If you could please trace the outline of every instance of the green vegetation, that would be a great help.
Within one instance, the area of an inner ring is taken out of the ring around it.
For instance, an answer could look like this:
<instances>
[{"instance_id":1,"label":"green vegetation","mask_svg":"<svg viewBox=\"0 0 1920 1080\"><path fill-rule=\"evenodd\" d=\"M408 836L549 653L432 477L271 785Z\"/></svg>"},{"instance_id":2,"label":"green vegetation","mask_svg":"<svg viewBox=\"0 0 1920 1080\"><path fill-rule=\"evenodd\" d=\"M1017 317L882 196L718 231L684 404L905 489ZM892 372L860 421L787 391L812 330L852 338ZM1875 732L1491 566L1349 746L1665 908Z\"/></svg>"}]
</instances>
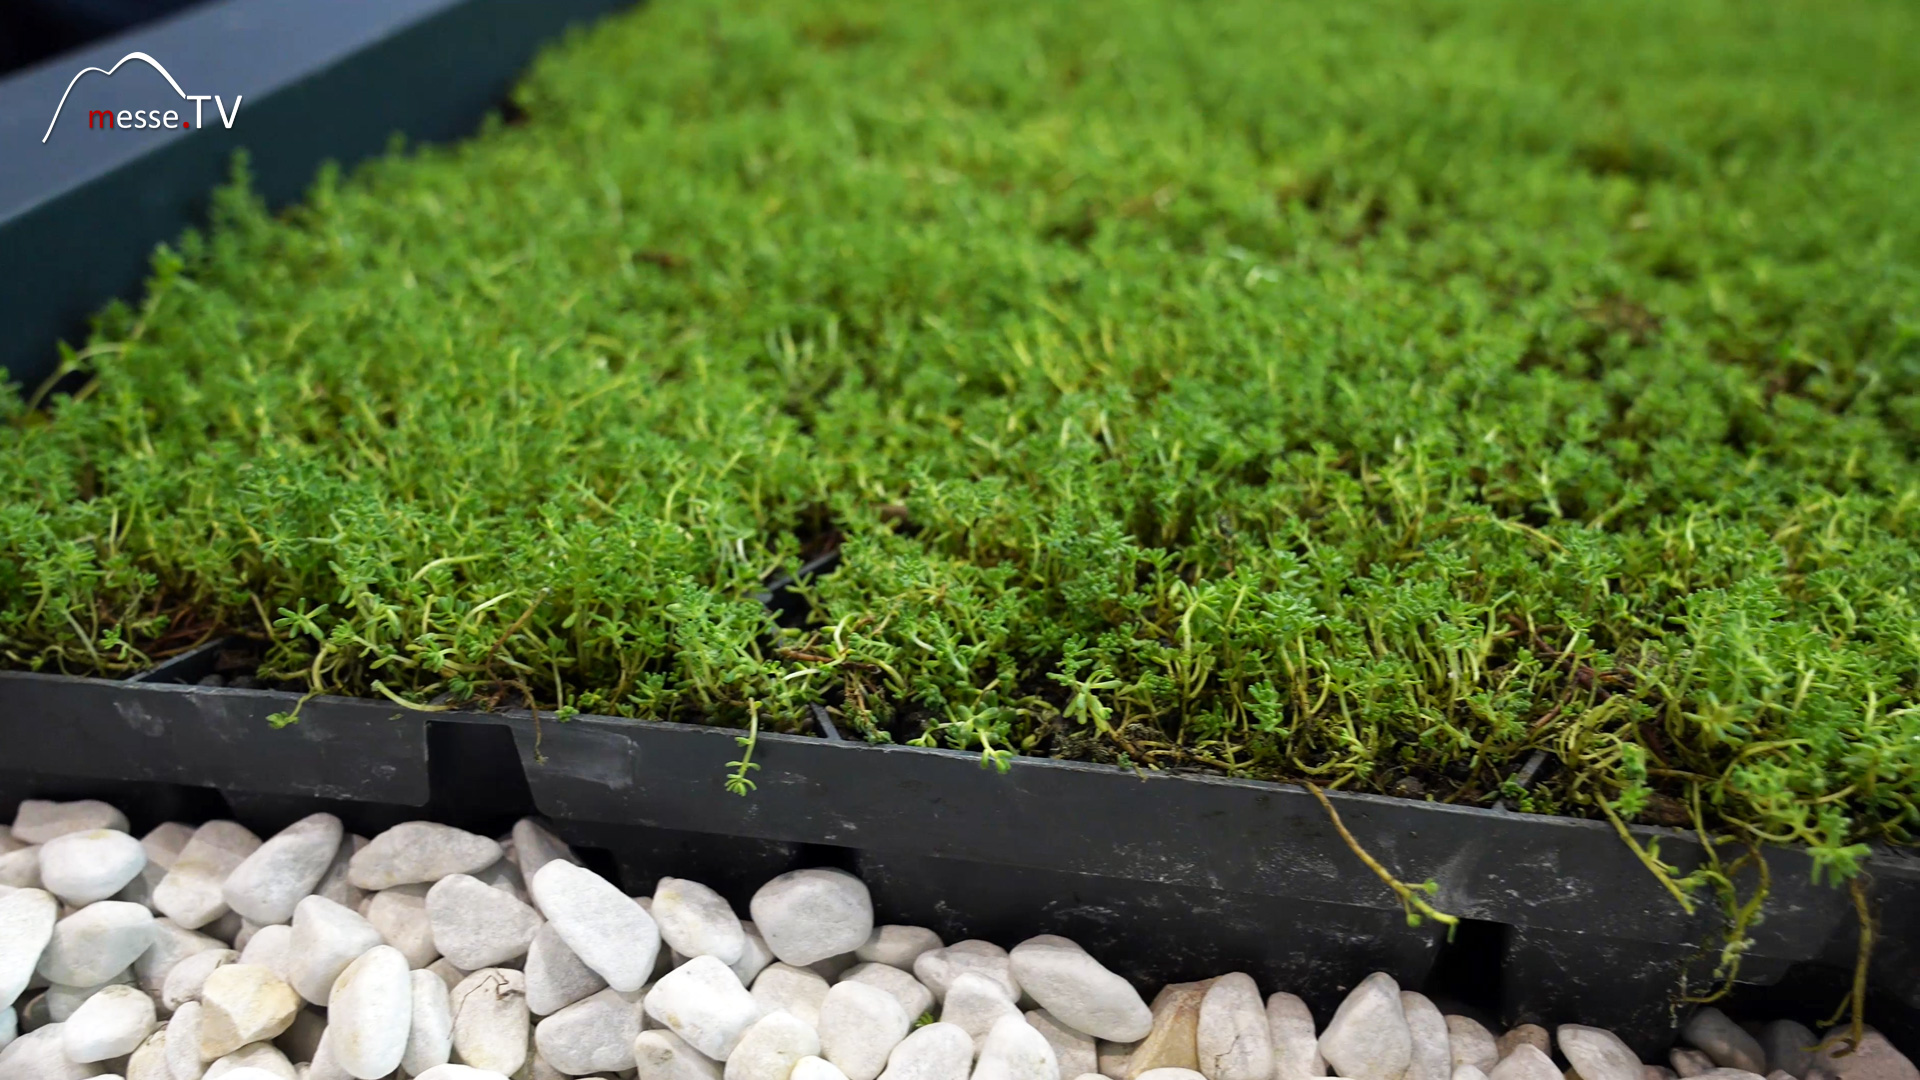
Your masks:
<instances>
[{"instance_id":1,"label":"green vegetation","mask_svg":"<svg viewBox=\"0 0 1920 1080\"><path fill-rule=\"evenodd\" d=\"M106 313L77 363L98 378L44 412L0 405L0 648L12 665L115 673L220 631L270 638L265 671L325 692L490 702L800 730L814 701L869 738L1273 777L1487 804L1505 793L1540 811L1704 823L1741 838L1807 843L1837 877L1852 872L1860 841L1920 831L1920 80L1913 4L1686 0L1003 3L660 0L548 52L519 91L517 117L458 147L393 154L272 217L236 186L208 232L161 253L144 302ZM837 541L845 563L807 588L813 621L775 635L753 596L765 577ZM1502 785L1536 748L1560 763L1524 795Z\"/></svg>"}]
</instances>

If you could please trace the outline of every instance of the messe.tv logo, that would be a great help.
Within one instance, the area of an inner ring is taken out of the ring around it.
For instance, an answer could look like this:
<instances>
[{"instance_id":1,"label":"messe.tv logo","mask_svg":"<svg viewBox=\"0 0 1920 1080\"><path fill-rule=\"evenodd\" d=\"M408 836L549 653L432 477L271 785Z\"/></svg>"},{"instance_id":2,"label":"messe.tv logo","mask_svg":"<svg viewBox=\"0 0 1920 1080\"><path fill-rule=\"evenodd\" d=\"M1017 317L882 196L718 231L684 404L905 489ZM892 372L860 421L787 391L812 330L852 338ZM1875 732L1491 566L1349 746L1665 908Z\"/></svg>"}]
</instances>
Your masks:
<instances>
[{"instance_id":1,"label":"messe.tv logo","mask_svg":"<svg viewBox=\"0 0 1920 1080\"><path fill-rule=\"evenodd\" d=\"M98 73L110 77L129 61L140 60L157 71L183 102L181 108L88 109L88 126L89 130L166 130L202 127L205 123L204 103L212 100L224 128L231 129L238 115L243 95L233 95L230 109L220 94L187 94L166 68L150 55L138 51L128 53L110 68L88 67L81 70L70 81L55 110L41 142L48 140L76 84L85 74ZM192 119L187 119L184 102L192 102Z\"/></svg>"}]
</instances>

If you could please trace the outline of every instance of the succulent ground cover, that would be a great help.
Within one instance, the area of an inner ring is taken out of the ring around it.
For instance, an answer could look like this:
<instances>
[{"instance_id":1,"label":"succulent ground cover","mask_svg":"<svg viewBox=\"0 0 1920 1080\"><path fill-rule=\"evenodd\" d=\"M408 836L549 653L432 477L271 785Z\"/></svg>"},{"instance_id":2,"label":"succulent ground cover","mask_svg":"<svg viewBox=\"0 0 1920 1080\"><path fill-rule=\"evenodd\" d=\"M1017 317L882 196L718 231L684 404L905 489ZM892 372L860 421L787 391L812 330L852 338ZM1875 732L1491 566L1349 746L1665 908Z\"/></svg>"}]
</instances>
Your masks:
<instances>
[{"instance_id":1,"label":"succulent ground cover","mask_svg":"<svg viewBox=\"0 0 1920 1080\"><path fill-rule=\"evenodd\" d=\"M238 185L221 195L213 227L159 254L145 299L107 312L73 363L96 377L71 398L0 405L0 646L9 665L110 674L222 632L265 641L264 673L327 692L799 728L816 701L868 738L1222 772L1555 812L1698 824L1745 839L1805 843L1843 877L1867 839L1909 840L1920 823L1920 475L1913 460L1920 429L1920 74L1902 48L1920 29L1911 5L1682 3L833 3L661 0L548 51L518 91L510 118L457 147L397 152L270 216ZM753 596L766 577L836 545L843 563L806 586L808 622L776 631ZM1554 763L1524 794L1506 780L1537 749Z\"/></svg>"}]
</instances>

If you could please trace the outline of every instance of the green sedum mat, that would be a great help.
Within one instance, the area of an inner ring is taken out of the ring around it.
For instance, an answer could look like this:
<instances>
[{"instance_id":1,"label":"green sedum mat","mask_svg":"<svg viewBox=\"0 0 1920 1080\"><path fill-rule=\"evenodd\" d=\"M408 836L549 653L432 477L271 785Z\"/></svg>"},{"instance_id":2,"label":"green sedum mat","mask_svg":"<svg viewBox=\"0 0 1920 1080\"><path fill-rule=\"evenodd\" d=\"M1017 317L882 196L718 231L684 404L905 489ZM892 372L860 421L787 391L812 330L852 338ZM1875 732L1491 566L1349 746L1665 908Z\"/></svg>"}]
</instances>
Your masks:
<instances>
[{"instance_id":1,"label":"green sedum mat","mask_svg":"<svg viewBox=\"0 0 1920 1080\"><path fill-rule=\"evenodd\" d=\"M99 377L46 412L0 404L0 649L11 666L113 674L221 631L269 638L266 673L326 692L488 702L798 730L815 700L870 738L1224 772L1486 804L1536 748L1552 759L1526 809L1703 824L1738 838L1805 842L1836 876L1852 872L1860 841L1920 833L1920 239L1920 8L1896 2L1049 2L880 4L661 0L548 51L518 93L519 115L459 147L396 153L269 217L239 185L222 196L215 226L160 254L143 304L107 312L80 362ZM845 563L809 587L813 623L774 637L753 595L763 578L838 542Z\"/></svg>"}]
</instances>

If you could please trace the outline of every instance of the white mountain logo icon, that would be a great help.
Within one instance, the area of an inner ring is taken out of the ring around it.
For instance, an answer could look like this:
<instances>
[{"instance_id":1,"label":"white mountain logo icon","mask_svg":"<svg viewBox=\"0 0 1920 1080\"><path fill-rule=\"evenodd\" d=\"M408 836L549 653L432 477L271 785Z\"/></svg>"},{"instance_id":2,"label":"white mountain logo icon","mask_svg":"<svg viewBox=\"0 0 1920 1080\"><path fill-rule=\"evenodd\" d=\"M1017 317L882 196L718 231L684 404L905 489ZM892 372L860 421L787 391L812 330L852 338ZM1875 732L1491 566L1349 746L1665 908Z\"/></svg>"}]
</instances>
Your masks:
<instances>
[{"instance_id":1,"label":"white mountain logo icon","mask_svg":"<svg viewBox=\"0 0 1920 1080\"><path fill-rule=\"evenodd\" d=\"M243 95L235 95L231 115L220 95L189 95L159 61L144 52L134 51L125 55L110 68L85 67L72 78L57 105L42 142L47 142L75 85L87 73L98 73L110 77L129 61L138 60L150 66L162 76L183 101L194 101L194 121L172 121L178 115L170 110L163 114L160 110L96 110L89 114L89 127L93 128L98 120L104 128L128 127L183 128L202 125L202 108L205 101L214 100L224 127L230 129L237 116Z\"/></svg>"}]
</instances>

